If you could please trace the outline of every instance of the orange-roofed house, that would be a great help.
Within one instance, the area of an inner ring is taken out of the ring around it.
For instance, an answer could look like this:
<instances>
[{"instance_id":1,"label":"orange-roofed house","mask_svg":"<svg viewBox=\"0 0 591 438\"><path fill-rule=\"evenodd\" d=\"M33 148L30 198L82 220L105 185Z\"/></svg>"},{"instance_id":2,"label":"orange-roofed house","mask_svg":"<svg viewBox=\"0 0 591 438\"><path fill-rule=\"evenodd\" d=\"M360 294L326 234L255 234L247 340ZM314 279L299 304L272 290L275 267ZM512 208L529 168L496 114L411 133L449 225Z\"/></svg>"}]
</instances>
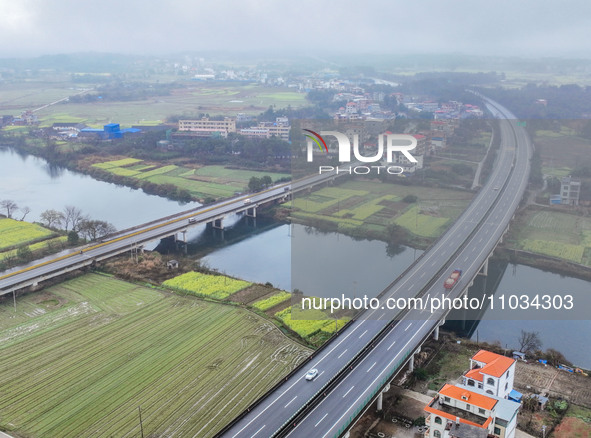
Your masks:
<instances>
[{"instance_id":1,"label":"orange-roofed house","mask_svg":"<svg viewBox=\"0 0 591 438\"><path fill-rule=\"evenodd\" d=\"M424 435L426 438L515 438L517 414L520 404L497 397L487 395L480 390L471 391L471 388L463 385L457 386L446 384L439 390L438 394L424 409L427 414L426 421L428 428Z\"/></svg>"},{"instance_id":2,"label":"orange-roofed house","mask_svg":"<svg viewBox=\"0 0 591 438\"><path fill-rule=\"evenodd\" d=\"M464 385L477 388L488 394L501 398L507 398L513 387L515 371L515 360L486 350L480 350L470 359L470 370L464 375L463 380Z\"/></svg>"}]
</instances>

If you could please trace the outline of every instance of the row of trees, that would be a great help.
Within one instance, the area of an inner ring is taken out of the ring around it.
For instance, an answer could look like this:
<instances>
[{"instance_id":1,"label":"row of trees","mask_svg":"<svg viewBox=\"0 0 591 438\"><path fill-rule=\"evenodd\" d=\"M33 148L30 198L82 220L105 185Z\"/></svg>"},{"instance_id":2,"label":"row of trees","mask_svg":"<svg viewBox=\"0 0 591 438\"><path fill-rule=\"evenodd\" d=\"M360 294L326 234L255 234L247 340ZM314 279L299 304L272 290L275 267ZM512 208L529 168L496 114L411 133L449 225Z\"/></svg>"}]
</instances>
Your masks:
<instances>
[{"instance_id":1,"label":"row of trees","mask_svg":"<svg viewBox=\"0 0 591 438\"><path fill-rule=\"evenodd\" d=\"M272 185L273 182L271 176L266 175L260 178L255 176L251 177L248 184L249 191L254 192L258 192Z\"/></svg>"},{"instance_id":2,"label":"row of trees","mask_svg":"<svg viewBox=\"0 0 591 438\"><path fill-rule=\"evenodd\" d=\"M69 242L75 244L80 236L88 240L94 240L109 234L116 232L116 228L110 223L105 221L91 219L88 215L84 215L82 211L78 208L73 206L66 206L62 212L51 208L40 214L40 222L49 229L62 230L69 233ZM21 222L31 210L28 206L20 208L14 200L0 200L0 209L5 213L6 217L12 219L14 214L18 211L22 212Z\"/></svg>"},{"instance_id":3,"label":"row of trees","mask_svg":"<svg viewBox=\"0 0 591 438\"><path fill-rule=\"evenodd\" d=\"M74 243L78 235L88 240L94 240L109 234L116 232L116 229L111 223L100 220L93 220L76 207L72 206L66 206L63 211L51 209L44 211L40 216L41 223L47 227L66 231L70 242Z\"/></svg>"}]
</instances>

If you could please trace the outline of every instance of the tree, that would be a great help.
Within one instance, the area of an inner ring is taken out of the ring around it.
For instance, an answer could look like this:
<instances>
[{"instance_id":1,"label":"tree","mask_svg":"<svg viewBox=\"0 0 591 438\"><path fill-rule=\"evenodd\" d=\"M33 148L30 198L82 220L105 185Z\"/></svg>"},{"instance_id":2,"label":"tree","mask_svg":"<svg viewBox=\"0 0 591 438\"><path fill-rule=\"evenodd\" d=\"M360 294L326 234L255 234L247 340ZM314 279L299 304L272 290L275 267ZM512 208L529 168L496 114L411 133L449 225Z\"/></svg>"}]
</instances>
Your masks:
<instances>
[{"instance_id":1,"label":"tree","mask_svg":"<svg viewBox=\"0 0 591 438\"><path fill-rule=\"evenodd\" d=\"M402 201L406 203L414 203L418 201L418 197L415 195L411 195L409 194L404 197Z\"/></svg>"},{"instance_id":2,"label":"tree","mask_svg":"<svg viewBox=\"0 0 591 438\"><path fill-rule=\"evenodd\" d=\"M23 221L28 214L30 213L31 209L27 206L26 206L22 208L21 211L23 214L23 215L20 220L21 221Z\"/></svg>"},{"instance_id":3,"label":"tree","mask_svg":"<svg viewBox=\"0 0 591 438\"><path fill-rule=\"evenodd\" d=\"M6 217L8 218L12 218L12 213L17 210L18 210L18 207L16 203L12 200L4 200L0 201L0 208L4 209L6 212Z\"/></svg>"},{"instance_id":4,"label":"tree","mask_svg":"<svg viewBox=\"0 0 591 438\"><path fill-rule=\"evenodd\" d=\"M71 225L71 230L76 230L81 222L85 218L83 215L81 210L76 207L72 206L66 206L63 213L64 219L64 227L67 232Z\"/></svg>"},{"instance_id":5,"label":"tree","mask_svg":"<svg viewBox=\"0 0 591 438\"><path fill-rule=\"evenodd\" d=\"M116 229L113 225L105 221L84 219L80 222L78 232L88 240L95 240L104 236L108 234L114 233Z\"/></svg>"},{"instance_id":6,"label":"tree","mask_svg":"<svg viewBox=\"0 0 591 438\"><path fill-rule=\"evenodd\" d=\"M262 185L266 188L272 185L272 178L268 175L266 175L262 177L261 180Z\"/></svg>"},{"instance_id":7,"label":"tree","mask_svg":"<svg viewBox=\"0 0 591 438\"><path fill-rule=\"evenodd\" d=\"M22 262L28 262L33 259L33 255L29 247L30 246L22 246L17 249L17 258Z\"/></svg>"},{"instance_id":8,"label":"tree","mask_svg":"<svg viewBox=\"0 0 591 438\"><path fill-rule=\"evenodd\" d=\"M258 192L262 190L264 186L263 187L263 183L262 178L259 178L254 176L250 178L248 185L249 191L254 192Z\"/></svg>"},{"instance_id":9,"label":"tree","mask_svg":"<svg viewBox=\"0 0 591 438\"><path fill-rule=\"evenodd\" d=\"M49 209L40 214L40 218L41 222L47 227L52 228L59 228L62 224L65 219L63 213L53 209Z\"/></svg>"},{"instance_id":10,"label":"tree","mask_svg":"<svg viewBox=\"0 0 591 438\"><path fill-rule=\"evenodd\" d=\"M79 239L78 233L75 231L72 230L68 232L67 236L67 240L70 245L75 245L78 243Z\"/></svg>"},{"instance_id":11,"label":"tree","mask_svg":"<svg viewBox=\"0 0 591 438\"><path fill-rule=\"evenodd\" d=\"M540 349L542 345L541 340L539 336L539 332L527 332L521 329L521 333L518 339L519 346L520 352L532 352Z\"/></svg>"}]
</instances>

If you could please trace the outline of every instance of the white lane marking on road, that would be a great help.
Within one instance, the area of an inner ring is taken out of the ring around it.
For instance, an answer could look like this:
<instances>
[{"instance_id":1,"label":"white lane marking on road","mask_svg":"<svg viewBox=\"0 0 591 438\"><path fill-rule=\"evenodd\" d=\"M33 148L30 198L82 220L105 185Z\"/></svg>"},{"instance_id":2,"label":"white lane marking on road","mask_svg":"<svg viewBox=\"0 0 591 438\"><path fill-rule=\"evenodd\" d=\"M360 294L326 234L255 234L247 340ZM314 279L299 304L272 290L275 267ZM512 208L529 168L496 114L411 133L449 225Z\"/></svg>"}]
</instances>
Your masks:
<instances>
[{"instance_id":1,"label":"white lane marking on road","mask_svg":"<svg viewBox=\"0 0 591 438\"><path fill-rule=\"evenodd\" d=\"M365 330L359 337L360 338L364 336L367 332L369 330Z\"/></svg>"},{"instance_id":2,"label":"white lane marking on road","mask_svg":"<svg viewBox=\"0 0 591 438\"><path fill-rule=\"evenodd\" d=\"M339 360L348 350L349 349L345 349L338 357Z\"/></svg>"},{"instance_id":3,"label":"white lane marking on road","mask_svg":"<svg viewBox=\"0 0 591 438\"><path fill-rule=\"evenodd\" d=\"M374 362L367 371L368 372L375 366L377 362Z\"/></svg>"},{"instance_id":4,"label":"white lane marking on road","mask_svg":"<svg viewBox=\"0 0 591 438\"><path fill-rule=\"evenodd\" d=\"M343 396L342 398L346 397L353 389L355 386L354 384Z\"/></svg>"},{"instance_id":5,"label":"white lane marking on road","mask_svg":"<svg viewBox=\"0 0 591 438\"><path fill-rule=\"evenodd\" d=\"M412 322L410 323L409 324L404 331L407 331L410 327L412 324Z\"/></svg>"},{"instance_id":6,"label":"white lane marking on road","mask_svg":"<svg viewBox=\"0 0 591 438\"><path fill-rule=\"evenodd\" d=\"M263 425L258 431L253 434L251 438L255 437L261 430L265 428L266 425Z\"/></svg>"},{"instance_id":7,"label":"white lane marking on road","mask_svg":"<svg viewBox=\"0 0 591 438\"><path fill-rule=\"evenodd\" d=\"M396 342L395 340L388 348L387 350L388 352L391 348L393 346L397 343Z\"/></svg>"},{"instance_id":8,"label":"white lane marking on road","mask_svg":"<svg viewBox=\"0 0 591 438\"><path fill-rule=\"evenodd\" d=\"M423 278L426 273L426 271L425 271L421 274L420 278Z\"/></svg>"},{"instance_id":9,"label":"white lane marking on road","mask_svg":"<svg viewBox=\"0 0 591 438\"><path fill-rule=\"evenodd\" d=\"M317 427L324 419L328 414L327 412L316 424L315 427Z\"/></svg>"},{"instance_id":10,"label":"white lane marking on road","mask_svg":"<svg viewBox=\"0 0 591 438\"><path fill-rule=\"evenodd\" d=\"M295 397L284 406L284 408L287 408L298 396L296 395Z\"/></svg>"}]
</instances>

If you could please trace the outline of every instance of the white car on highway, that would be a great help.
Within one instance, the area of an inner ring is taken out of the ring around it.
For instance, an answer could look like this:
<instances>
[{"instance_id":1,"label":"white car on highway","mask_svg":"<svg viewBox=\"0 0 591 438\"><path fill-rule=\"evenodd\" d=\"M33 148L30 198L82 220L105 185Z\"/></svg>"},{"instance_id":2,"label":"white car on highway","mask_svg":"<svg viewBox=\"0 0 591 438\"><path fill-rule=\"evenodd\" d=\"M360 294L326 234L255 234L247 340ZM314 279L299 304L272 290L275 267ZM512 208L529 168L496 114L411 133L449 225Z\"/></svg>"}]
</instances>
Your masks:
<instances>
[{"instance_id":1,"label":"white car on highway","mask_svg":"<svg viewBox=\"0 0 591 438\"><path fill-rule=\"evenodd\" d=\"M316 378L318 374L318 370L314 368L309 370L306 375L305 378L307 381L310 381Z\"/></svg>"}]
</instances>

